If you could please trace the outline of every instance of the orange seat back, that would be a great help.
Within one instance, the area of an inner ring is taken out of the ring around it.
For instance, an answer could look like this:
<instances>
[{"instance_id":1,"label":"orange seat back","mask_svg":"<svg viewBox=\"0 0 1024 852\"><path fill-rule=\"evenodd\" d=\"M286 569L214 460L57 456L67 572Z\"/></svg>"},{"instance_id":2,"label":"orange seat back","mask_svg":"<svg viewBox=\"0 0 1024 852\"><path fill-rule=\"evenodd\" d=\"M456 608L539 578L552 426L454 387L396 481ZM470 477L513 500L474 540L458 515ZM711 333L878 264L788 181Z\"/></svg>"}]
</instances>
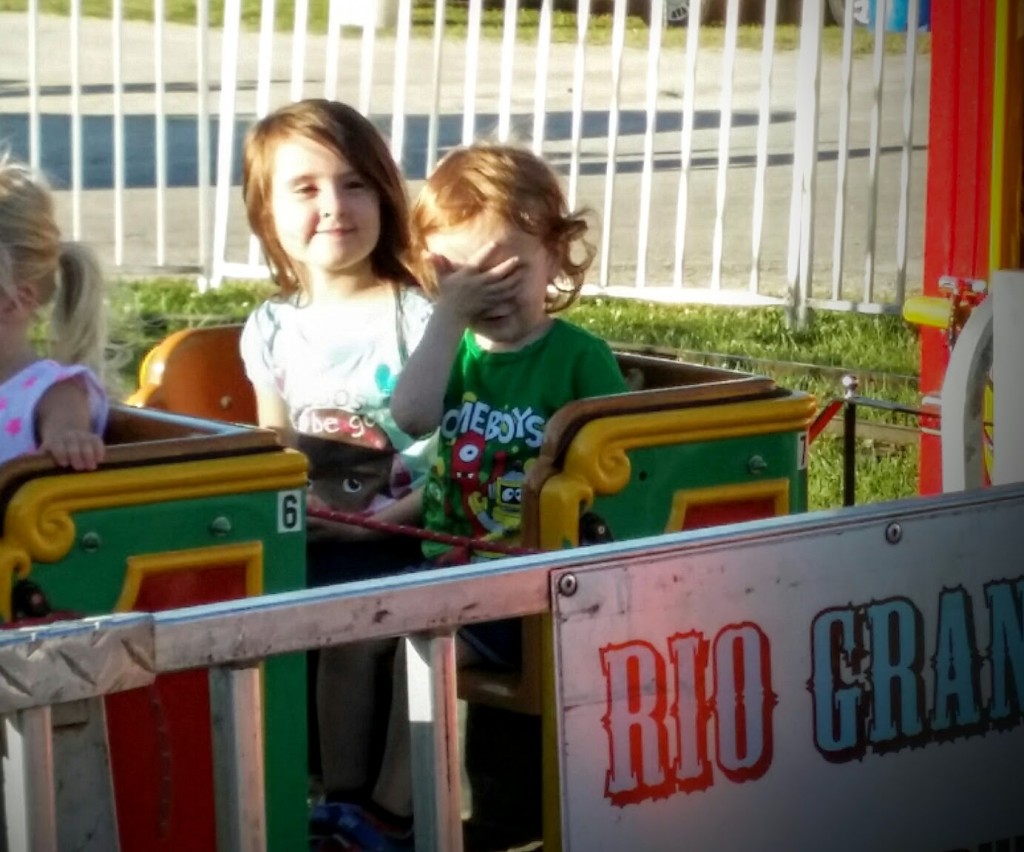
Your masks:
<instances>
[{"instance_id":1,"label":"orange seat back","mask_svg":"<svg viewBox=\"0 0 1024 852\"><path fill-rule=\"evenodd\" d=\"M169 335L146 355L139 372L139 389L128 398L127 403L207 419L254 424L258 421L255 396L244 370L239 348L242 325L225 325L182 330Z\"/></svg>"}]
</instances>

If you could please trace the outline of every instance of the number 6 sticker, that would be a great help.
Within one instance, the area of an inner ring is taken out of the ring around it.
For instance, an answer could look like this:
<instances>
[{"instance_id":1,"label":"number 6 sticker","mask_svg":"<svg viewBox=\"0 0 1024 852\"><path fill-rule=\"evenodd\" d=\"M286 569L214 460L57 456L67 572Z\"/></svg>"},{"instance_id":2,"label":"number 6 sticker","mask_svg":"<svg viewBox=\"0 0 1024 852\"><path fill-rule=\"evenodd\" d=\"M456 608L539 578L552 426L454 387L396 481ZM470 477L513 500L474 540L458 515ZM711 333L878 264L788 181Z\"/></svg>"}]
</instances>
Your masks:
<instances>
[{"instance_id":1,"label":"number 6 sticker","mask_svg":"<svg viewBox=\"0 0 1024 852\"><path fill-rule=\"evenodd\" d=\"M302 491L298 490L291 490L278 492L278 533L284 533L301 531L303 527L303 512Z\"/></svg>"}]
</instances>

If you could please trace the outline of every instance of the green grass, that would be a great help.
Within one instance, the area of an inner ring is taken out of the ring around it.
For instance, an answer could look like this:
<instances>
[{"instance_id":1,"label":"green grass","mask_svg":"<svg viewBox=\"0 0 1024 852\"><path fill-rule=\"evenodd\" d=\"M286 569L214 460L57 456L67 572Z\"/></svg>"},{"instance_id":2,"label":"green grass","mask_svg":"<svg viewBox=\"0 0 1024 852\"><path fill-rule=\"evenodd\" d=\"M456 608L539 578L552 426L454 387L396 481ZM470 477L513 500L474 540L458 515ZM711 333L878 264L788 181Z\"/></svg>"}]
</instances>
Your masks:
<instances>
[{"instance_id":1,"label":"green grass","mask_svg":"<svg viewBox=\"0 0 1024 852\"><path fill-rule=\"evenodd\" d=\"M446 10L445 31L447 39L464 39L468 30L468 10L465 3L448 3ZM412 31L416 37L431 37L434 29L434 3L413 0ZM577 16L574 12L554 11L553 16L552 38L557 44L577 41ZM190 25L196 22L196 5L194 0L166 0L165 21ZM588 28L588 44L609 44L612 37L612 16L608 14L591 14ZM518 10L517 37L524 41L536 41L539 25L539 10L526 8ZM483 10L482 36L487 39L501 39L505 14L502 8L493 6ZM149 21L153 19L153 0L122 0L122 15L127 20ZM650 29L640 17L630 16L627 20L626 43L633 47L647 47ZM777 26L775 44L776 50L795 50L799 45L799 27L791 24ZM745 49L760 49L763 41L762 26L744 25L739 28L738 47ZM308 31L312 33L326 33L328 3L310 3ZM292 29L294 16L294 0L282 0L275 5L276 29L283 31ZM721 48L724 43L724 27L720 23L702 26L700 40L703 47ZM853 51L855 55L871 54L874 49L874 34L867 28L859 27L854 30ZM82 14L88 17L109 18L112 14L112 0L82 0ZM842 27L829 26L824 29L823 52L828 55L840 55L842 47ZM261 6L260 0L242 0L242 21L245 28L255 30L259 26ZM686 43L687 29L682 27L668 27L663 30L663 47L680 47ZM71 0L40 0L40 9L44 14L69 15ZM885 36L886 53L904 54L906 40L904 34L890 33ZM211 27L221 27L223 23L223 0L212 0L209 9ZM27 0L0 0L0 12L27 11ZM919 53L930 52L930 34L923 33L918 36Z\"/></svg>"},{"instance_id":2,"label":"green grass","mask_svg":"<svg viewBox=\"0 0 1024 852\"><path fill-rule=\"evenodd\" d=\"M862 395L914 405L918 396L913 378L918 373L917 334L898 318L832 313L815 314L805 331L789 329L783 311L772 308L721 308L706 306L673 306L597 298L584 300L567 314L569 318L613 343L685 352L688 360L719 364L772 376L780 385L813 393L821 404L841 394L836 368L862 375ZM118 366L119 387L126 392L135 387L138 366L144 353L167 334L181 328L241 321L270 291L267 283L234 283L200 294L192 282L175 278L119 282L110 288L112 359ZM858 444L857 471L857 503L894 500L917 493L917 447L861 439ZM809 504L812 510L840 506L842 489L842 451L840 439L824 433L813 445L809 473ZM907 419L862 408L864 418L907 425Z\"/></svg>"}]
</instances>

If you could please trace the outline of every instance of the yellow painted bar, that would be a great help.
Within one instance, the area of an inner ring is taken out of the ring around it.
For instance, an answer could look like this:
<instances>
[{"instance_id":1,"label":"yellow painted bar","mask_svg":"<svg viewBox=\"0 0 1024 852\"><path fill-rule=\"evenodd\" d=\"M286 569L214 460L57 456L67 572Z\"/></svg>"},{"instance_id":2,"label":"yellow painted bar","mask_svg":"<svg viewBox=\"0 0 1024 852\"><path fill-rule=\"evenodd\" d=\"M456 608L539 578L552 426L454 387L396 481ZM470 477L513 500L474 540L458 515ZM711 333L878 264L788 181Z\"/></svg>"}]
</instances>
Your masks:
<instances>
[{"instance_id":1,"label":"yellow painted bar","mask_svg":"<svg viewBox=\"0 0 1024 852\"><path fill-rule=\"evenodd\" d=\"M997 0L994 50L990 252L990 270L1021 268L1022 212L1021 208L1022 178L1024 168L1024 53L1024 0Z\"/></svg>"},{"instance_id":2,"label":"yellow painted bar","mask_svg":"<svg viewBox=\"0 0 1024 852\"><path fill-rule=\"evenodd\" d=\"M950 320L951 303L949 299L942 296L915 296L906 298L902 311L902 315L905 321L912 324L927 327L944 329L948 327Z\"/></svg>"}]
</instances>

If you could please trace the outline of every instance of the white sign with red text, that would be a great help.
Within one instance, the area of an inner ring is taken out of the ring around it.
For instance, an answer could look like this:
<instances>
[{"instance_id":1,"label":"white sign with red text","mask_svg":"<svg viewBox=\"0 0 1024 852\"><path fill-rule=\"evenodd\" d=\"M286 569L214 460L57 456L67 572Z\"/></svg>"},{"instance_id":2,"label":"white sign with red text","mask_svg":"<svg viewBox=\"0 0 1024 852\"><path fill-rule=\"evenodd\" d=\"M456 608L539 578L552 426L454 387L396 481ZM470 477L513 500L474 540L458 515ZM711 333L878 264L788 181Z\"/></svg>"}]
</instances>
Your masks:
<instances>
[{"instance_id":1,"label":"white sign with red text","mask_svg":"<svg viewBox=\"0 0 1024 852\"><path fill-rule=\"evenodd\" d=\"M775 850L1024 851L1024 487L1017 486L736 528L680 538L677 549L572 570L575 585L553 575L559 712L563 843L571 852L689 852L693 850Z\"/></svg>"}]
</instances>

